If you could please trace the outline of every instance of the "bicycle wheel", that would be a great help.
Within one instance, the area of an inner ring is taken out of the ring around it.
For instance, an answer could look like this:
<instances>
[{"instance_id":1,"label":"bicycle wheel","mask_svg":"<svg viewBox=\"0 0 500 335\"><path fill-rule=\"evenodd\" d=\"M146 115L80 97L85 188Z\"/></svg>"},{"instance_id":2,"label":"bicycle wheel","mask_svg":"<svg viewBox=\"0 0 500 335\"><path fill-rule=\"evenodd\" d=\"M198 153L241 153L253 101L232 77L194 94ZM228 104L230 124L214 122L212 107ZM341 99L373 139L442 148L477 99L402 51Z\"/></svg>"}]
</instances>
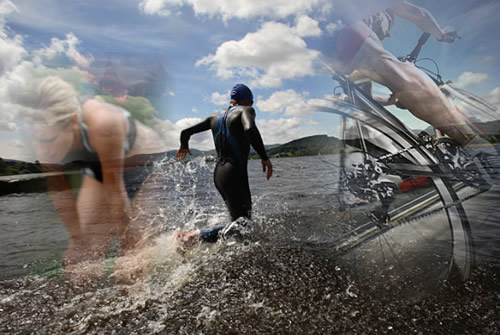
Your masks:
<instances>
[{"instance_id":1,"label":"bicycle wheel","mask_svg":"<svg viewBox=\"0 0 500 335\"><path fill-rule=\"evenodd\" d=\"M435 287L436 281L456 276L462 279L469 278L474 258L472 236L462 201L475 195L475 190L447 177L434 156L419 142L418 138L388 112L380 108L375 112L342 102L332 102L333 107L318 107L318 111L342 115L342 138L344 146L340 159L341 175L339 190L339 204L352 228L328 246L335 251L338 261L343 261L371 278L375 276L392 280L380 282L386 287L395 285L400 289L403 283L413 295L415 286L430 288ZM426 182L409 190L402 191L401 185L416 176ZM357 99L365 99L365 104L377 104L366 96L360 95Z\"/></svg>"}]
</instances>

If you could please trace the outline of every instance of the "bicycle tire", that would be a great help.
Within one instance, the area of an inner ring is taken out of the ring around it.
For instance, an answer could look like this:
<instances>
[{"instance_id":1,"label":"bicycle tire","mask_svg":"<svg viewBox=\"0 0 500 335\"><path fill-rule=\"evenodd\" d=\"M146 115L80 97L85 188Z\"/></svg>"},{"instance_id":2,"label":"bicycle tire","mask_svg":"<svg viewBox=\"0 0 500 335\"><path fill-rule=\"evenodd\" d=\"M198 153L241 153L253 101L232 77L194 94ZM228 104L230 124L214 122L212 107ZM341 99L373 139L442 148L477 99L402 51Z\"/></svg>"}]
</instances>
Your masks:
<instances>
[{"instance_id":1,"label":"bicycle tire","mask_svg":"<svg viewBox=\"0 0 500 335\"><path fill-rule=\"evenodd\" d=\"M365 219L361 233L357 232L349 236L349 231L343 237L343 241L337 240L328 246L334 250L336 254L347 258L349 263L357 262L359 269L373 274L376 269L369 264L378 264L378 268L394 269L394 271L381 271L382 276L394 275L399 270L399 282L428 283L441 279L448 279L455 276L464 280L469 279L474 261L474 249L471 231L465 210L460 201L464 196L456 193L463 192L463 187L459 189L460 185L443 176L444 172L439 170L439 162L428 150L419 144L418 137L400 121L362 92L356 91L356 98L361 101L365 108L360 108L351 104L336 101L331 107L320 106L316 111L341 115L344 120L353 120L382 134L403 149L408 150L406 154L415 167L428 171L432 181L432 190L429 191L426 199L422 199L418 205L426 208L414 208L412 213L402 214L403 218L409 215L432 213L433 208L446 207L441 213L435 213L427 221L427 225L416 225L409 223L381 229L373 222ZM408 238L415 238L415 233L429 234L434 237L419 236L421 243L423 238L431 249L423 250L423 245L408 244ZM433 257L437 255L436 245L439 241L439 257ZM341 156L341 165L345 166L345 157ZM408 254L413 252L412 261L408 260ZM394 213L393 220L402 220ZM345 134L341 137L345 144L347 140ZM425 281L421 276L432 277ZM428 271L428 267L433 267L433 271ZM392 259L386 257L390 252ZM407 268L402 269L400 262ZM401 260L401 254L407 259ZM374 113L372 107L378 108ZM401 211L408 209L402 206ZM405 171L410 175L413 171ZM375 247L379 248L375 255Z\"/></svg>"}]
</instances>

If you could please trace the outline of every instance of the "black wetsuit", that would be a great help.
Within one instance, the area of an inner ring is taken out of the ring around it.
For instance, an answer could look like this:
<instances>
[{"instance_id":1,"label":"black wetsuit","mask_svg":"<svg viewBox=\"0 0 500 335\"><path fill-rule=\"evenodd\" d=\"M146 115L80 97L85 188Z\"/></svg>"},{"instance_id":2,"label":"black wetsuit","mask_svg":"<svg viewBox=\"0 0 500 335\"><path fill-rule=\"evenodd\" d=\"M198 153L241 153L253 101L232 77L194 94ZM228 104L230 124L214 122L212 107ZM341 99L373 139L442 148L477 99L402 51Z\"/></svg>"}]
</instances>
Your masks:
<instances>
[{"instance_id":1,"label":"black wetsuit","mask_svg":"<svg viewBox=\"0 0 500 335\"><path fill-rule=\"evenodd\" d=\"M214 182L227 206L233 221L240 217L251 217L251 197L248 179L247 164L251 145L263 161L268 159L262 139L252 116L254 112L252 107L237 105L208 117L203 121L181 132L181 148L186 149L191 135L211 129L213 136L218 158L214 174Z\"/></svg>"}]
</instances>

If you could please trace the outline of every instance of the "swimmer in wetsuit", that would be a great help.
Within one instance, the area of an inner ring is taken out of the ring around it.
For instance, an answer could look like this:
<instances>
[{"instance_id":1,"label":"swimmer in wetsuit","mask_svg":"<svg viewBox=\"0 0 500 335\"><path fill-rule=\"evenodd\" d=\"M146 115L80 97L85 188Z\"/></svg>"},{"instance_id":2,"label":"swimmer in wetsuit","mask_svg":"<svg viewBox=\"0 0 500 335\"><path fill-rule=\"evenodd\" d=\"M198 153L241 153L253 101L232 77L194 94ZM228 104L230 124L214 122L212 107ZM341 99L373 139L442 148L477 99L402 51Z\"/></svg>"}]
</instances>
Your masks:
<instances>
[{"instance_id":1,"label":"swimmer in wetsuit","mask_svg":"<svg viewBox=\"0 0 500 335\"><path fill-rule=\"evenodd\" d=\"M272 165L267 156L262 139L255 123L255 110L251 107L253 103L253 95L249 88L242 84L236 84L231 91L231 105L225 110L211 115L201 122L181 132L181 146L177 153L178 159L184 159L187 153L191 154L188 144L190 137L194 134L208 130L212 131L218 159L214 173L214 183L225 202L233 222L241 217L251 219L251 197L248 180L247 165L251 145L262 160L263 171L267 173L267 180L272 176ZM181 233L186 238L191 240L199 236L204 241L212 242L216 241L220 232L225 226L218 226L214 227L208 227L192 233Z\"/></svg>"}]
</instances>

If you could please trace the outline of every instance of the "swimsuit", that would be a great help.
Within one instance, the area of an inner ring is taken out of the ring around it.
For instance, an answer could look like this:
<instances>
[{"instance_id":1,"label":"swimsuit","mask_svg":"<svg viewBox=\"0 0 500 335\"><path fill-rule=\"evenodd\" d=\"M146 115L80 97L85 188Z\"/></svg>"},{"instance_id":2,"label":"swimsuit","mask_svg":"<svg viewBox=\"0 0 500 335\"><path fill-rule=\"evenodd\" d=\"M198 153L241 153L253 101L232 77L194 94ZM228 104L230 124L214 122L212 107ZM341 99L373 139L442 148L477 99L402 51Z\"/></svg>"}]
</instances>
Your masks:
<instances>
[{"instance_id":1,"label":"swimsuit","mask_svg":"<svg viewBox=\"0 0 500 335\"><path fill-rule=\"evenodd\" d=\"M81 141L84 147L82 151L84 157L89 157L89 166L84 169L84 174L88 175L96 179L101 182L103 181L102 174L102 169L96 152L90 145L88 137L87 126L83 121L80 114L80 133ZM127 119L129 123L129 133L125 139L124 144L124 153L127 154L132 148L135 142L136 136L136 126L135 121L127 110L122 109L123 114Z\"/></svg>"},{"instance_id":2,"label":"swimsuit","mask_svg":"<svg viewBox=\"0 0 500 335\"><path fill-rule=\"evenodd\" d=\"M79 119L80 137L83 148L80 150L74 150L69 152L59 164L71 164L72 167L78 167L82 170L82 175L87 175L101 182L103 182L102 168L99 157L95 150L91 146L89 140L87 126L83 121L80 108L79 115ZM136 126L135 121L126 110L122 109L124 116L128 119L129 125L129 133L124 141L124 153L127 154L132 148L135 142L137 133L136 132ZM127 181L129 179L135 179L133 178L125 178L124 175L125 185L129 196L133 196L137 190L137 188L130 185Z\"/></svg>"}]
</instances>

